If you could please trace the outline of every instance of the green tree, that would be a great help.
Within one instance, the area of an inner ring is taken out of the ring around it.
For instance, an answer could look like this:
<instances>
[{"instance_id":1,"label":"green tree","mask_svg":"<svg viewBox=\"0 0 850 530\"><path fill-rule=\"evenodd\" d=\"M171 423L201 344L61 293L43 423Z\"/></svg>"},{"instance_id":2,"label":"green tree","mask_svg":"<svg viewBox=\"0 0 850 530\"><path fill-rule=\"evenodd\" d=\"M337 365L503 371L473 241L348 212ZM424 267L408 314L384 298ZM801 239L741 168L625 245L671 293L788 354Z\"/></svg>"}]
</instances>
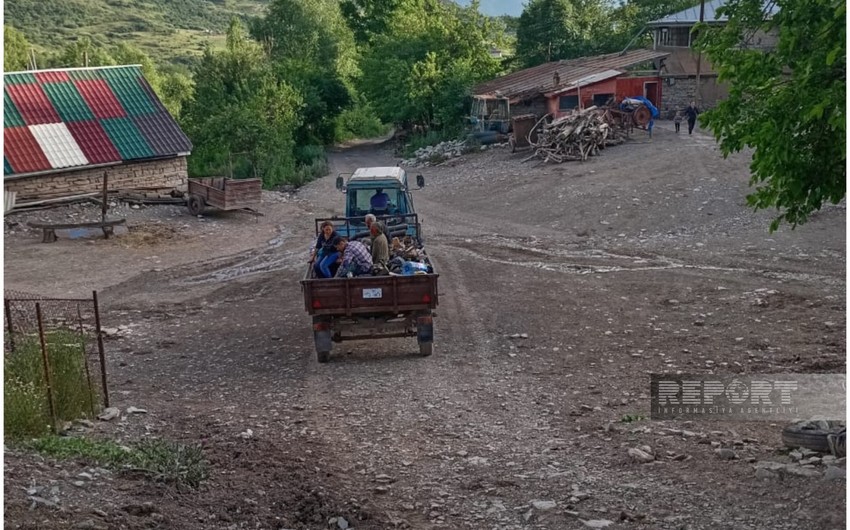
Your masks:
<instances>
[{"instance_id":1,"label":"green tree","mask_svg":"<svg viewBox=\"0 0 850 530\"><path fill-rule=\"evenodd\" d=\"M29 62L30 45L22 32L8 25L4 25L4 71L9 72L27 70Z\"/></svg>"},{"instance_id":2,"label":"green tree","mask_svg":"<svg viewBox=\"0 0 850 530\"><path fill-rule=\"evenodd\" d=\"M74 42L66 46L64 50L56 57L52 59L53 65L57 67L110 66L116 64L115 60L108 52L104 46L98 44L88 37L80 37Z\"/></svg>"},{"instance_id":3,"label":"green tree","mask_svg":"<svg viewBox=\"0 0 850 530\"><path fill-rule=\"evenodd\" d=\"M181 119L194 145L194 151L189 160L190 172L198 175L225 174L232 158L246 157L251 166L242 176L259 175L267 187L275 186L293 176L295 167L293 152L295 144L293 132L300 124L299 111L303 102L300 95L288 84L277 79L268 59L259 45L248 38L238 21L234 20L228 32L226 50L214 52L207 49L195 70L195 92L193 100L184 106Z\"/></svg>"},{"instance_id":4,"label":"green tree","mask_svg":"<svg viewBox=\"0 0 850 530\"><path fill-rule=\"evenodd\" d=\"M489 56L488 21L477 10L477 1L467 8L432 0L410 0L401 4L390 19L387 32L376 36L364 55L362 63L363 74L361 86L383 121L402 124L417 123L446 130L459 127L468 98L468 89L477 82L492 77L498 70L498 63Z\"/></svg>"},{"instance_id":5,"label":"green tree","mask_svg":"<svg viewBox=\"0 0 850 530\"><path fill-rule=\"evenodd\" d=\"M345 109L351 105L353 80L359 75L358 59L354 36L343 17L337 2L333 0L273 0L265 17L254 24L252 32L256 39L263 43L275 63L275 71L278 78L284 79L302 95L304 104L302 125L296 133L298 144L330 144L335 138L335 119Z\"/></svg>"},{"instance_id":6,"label":"green tree","mask_svg":"<svg viewBox=\"0 0 850 530\"><path fill-rule=\"evenodd\" d=\"M400 5L403 0L341 0L340 5L341 11L359 44L366 44L376 35L384 34L389 26L389 21L396 8Z\"/></svg>"},{"instance_id":7,"label":"green tree","mask_svg":"<svg viewBox=\"0 0 850 530\"><path fill-rule=\"evenodd\" d=\"M721 28L705 27L699 45L707 54L721 81L729 82L731 95L714 109L703 114L700 121L713 132L725 157L748 146L753 149L750 184L756 188L748 197L748 203L756 209L776 208L779 213L770 226L772 232L784 221L794 226L802 223L825 202L838 203L845 195L846 146L845 111L846 46L845 3L841 0L776 0L778 12L771 17L760 0L729 0L722 10L730 20ZM758 39L771 34L779 35L775 48L766 50L754 46Z\"/></svg>"},{"instance_id":8,"label":"green tree","mask_svg":"<svg viewBox=\"0 0 850 530\"><path fill-rule=\"evenodd\" d=\"M581 57L595 53L604 47L601 41L610 30L609 12L600 0L530 0L520 17L517 29L517 42L516 47L517 57L523 66L528 67L551 61Z\"/></svg>"}]
</instances>

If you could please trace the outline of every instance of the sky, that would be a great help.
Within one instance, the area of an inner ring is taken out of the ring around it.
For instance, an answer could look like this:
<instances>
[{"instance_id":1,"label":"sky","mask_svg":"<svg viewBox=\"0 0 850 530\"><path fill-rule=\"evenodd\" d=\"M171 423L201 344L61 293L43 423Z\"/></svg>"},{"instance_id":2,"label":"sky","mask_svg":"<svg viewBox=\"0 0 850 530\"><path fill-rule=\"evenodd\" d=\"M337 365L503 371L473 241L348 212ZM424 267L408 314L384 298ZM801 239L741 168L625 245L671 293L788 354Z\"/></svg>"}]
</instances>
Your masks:
<instances>
[{"instance_id":1,"label":"sky","mask_svg":"<svg viewBox=\"0 0 850 530\"><path fill-rule=\"evenodd\" d=\"M490 16L509 15L517 17L522 13L523 9L524 0L481 0L480 5L480 11L485 14ZM456 0L458 4L465 5L469 5L470 0Z\"/></svg>"}]
</instances>

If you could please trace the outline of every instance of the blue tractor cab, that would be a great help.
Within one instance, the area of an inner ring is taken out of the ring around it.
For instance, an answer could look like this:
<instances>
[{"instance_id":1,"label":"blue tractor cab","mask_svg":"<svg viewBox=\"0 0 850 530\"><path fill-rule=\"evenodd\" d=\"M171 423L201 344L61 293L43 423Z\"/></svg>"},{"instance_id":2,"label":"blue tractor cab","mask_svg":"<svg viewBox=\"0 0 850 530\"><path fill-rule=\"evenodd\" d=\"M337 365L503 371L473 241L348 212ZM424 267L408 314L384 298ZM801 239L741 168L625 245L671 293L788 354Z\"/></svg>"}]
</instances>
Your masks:
<instances>
[{"instance_id":1,"label":"blue tractor cab","mask_svg":"<svg viewBox=\"0 0 850 530\"><path fill-rule=\"evenodd\" d=\"M343 173L338 176L336 182L337 189L345 193L345 223L336 227L341 236L352 238L366 232L365 215L372 213L388 227L397 227L403 224L409 225L408 234L417 235L415 209L406 171L400 167L371 167L369 168L359 168L353 173L348 175L347 183ZM416 175L416 189L424 188L424 176Z\"/></svg>"}]
</instances>

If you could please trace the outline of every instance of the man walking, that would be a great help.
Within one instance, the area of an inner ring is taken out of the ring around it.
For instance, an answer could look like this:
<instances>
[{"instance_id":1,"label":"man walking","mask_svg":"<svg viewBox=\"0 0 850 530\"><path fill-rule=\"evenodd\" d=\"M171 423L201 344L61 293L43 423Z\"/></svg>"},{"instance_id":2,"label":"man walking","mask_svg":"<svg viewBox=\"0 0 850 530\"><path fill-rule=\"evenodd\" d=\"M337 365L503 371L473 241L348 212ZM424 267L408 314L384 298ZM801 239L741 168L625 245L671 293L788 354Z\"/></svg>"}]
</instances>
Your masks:
<instances>
[{"instance_id":1,"label":"man walking","mask_svg":"<svg viewBox=\"0 0 850 530\"><path fill-rule=\"evenodd\" d=\"M694 128L699 111L696 106L694 101L691 101L688 107L686 108L685 113L688 123L688 130L690 136Z\"/></svg>"}]
</instances>

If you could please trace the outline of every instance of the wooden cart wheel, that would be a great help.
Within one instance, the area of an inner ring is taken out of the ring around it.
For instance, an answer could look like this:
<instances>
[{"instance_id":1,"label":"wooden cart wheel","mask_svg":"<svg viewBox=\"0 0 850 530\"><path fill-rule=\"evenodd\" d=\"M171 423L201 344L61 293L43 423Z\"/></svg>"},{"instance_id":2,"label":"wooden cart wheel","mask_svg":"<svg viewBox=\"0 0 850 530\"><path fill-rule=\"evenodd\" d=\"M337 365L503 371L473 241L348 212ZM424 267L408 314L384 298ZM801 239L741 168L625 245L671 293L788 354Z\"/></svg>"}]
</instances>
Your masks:
<instances>
[{"instance_id":1,"label":"wooden cart wheel","mask_svg":"<svg viewBox=\"0 0 850 530\"><path fill-rule=\"evenodd\" d=\"M187 206L190 214L195 215L200 215L204 211L205 207L205 203L204 198L200 196L195 194L191 194L187 202Z\"/></svg>"}]
</instances>

